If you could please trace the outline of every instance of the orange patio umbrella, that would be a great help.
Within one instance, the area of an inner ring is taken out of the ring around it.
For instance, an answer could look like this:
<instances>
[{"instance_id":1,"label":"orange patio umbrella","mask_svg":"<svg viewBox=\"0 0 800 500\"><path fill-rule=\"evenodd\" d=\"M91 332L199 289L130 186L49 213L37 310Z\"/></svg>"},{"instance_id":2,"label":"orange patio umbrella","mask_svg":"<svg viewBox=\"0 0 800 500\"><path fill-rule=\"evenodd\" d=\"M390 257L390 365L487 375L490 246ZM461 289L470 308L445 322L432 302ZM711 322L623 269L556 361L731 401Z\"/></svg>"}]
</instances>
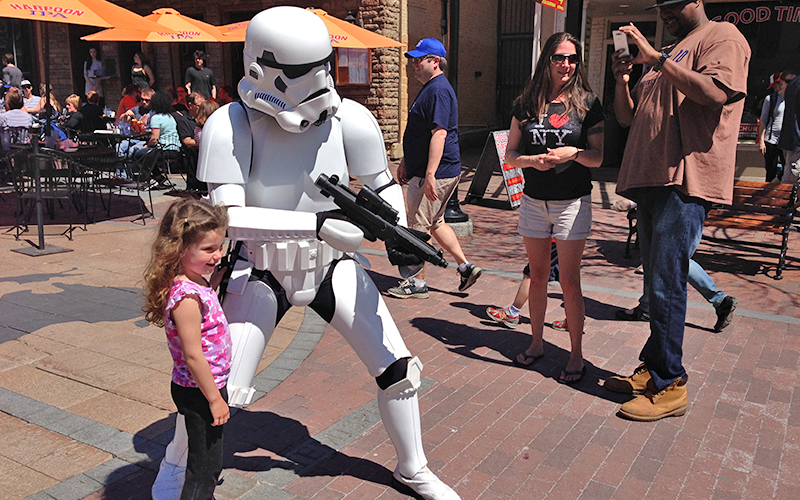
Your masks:
<instances>
[{"instance_id":1,"label":"orange patio umbrella","mask_svg":"<svg viewBox=\"0 0 800 500\"><path fill-rule=\"evenodd\" d=\"M0 17L28 20L104 27L127 26L136 26L151 27L151 22L134 13L105 0L38 0L34 3L22 3L11 0L0 0ZM34 256L61 252L70 250L50 245L45 245L43 225L43 201L41 196L39 162L34 160L36 184L36 205L38 233L38 245L30 248L13 249L18 252ZM46 88L50 89L49 38L49 24L44 24L44 63ZM47 99L46 109L47 123L45 131L49 133L51 116L49 99ZM34 153L38 152L39 140L31 140ZM152 28L159 27L153 23Z\"/></svg>"},{"instance_id":2,"label":"orange patio umbrella","mask_svg":"<svg viewBox=\"0 0 800 500\"><path fill-rule=\"evenodd\" d=\"M161 8L144 17L153 27L142 27L138 25L131 25L124 28L113 28L82 37L81 40L94 41L133 41L156 42L183 42L187 41L208 42L215 42L228 41L217 27L181 14L177 10L170 8ZM129 26L136 26L135 30Z\"/></svg>"},{"instance_id":3,"label":"orange patio umbrella","mask_svg":"<svg viewBox=\"0 0 800 500\"><path fill-rule=\"evenodd\" d=\"M325 10L309 8L309 10L322 19L328 29L333 47L350 48L363 48L402 47L402 43L360 27L330 15ZM224 34L224 38L230 41L245 41L246 29L249 22L241 22L218 27Z\"/></svg>"},{"instance_id":4,"label":"orange patio umbrella","mask_svg":"<svg viewBox=\"0 0 800 500\"><path fill-rule=\"evenodd\" d=\"M135 26L140 26L144 29L158 29L157 25L126 9L105 0L39 0L29 3L10 0L0 0L0 17L83 25L102 27Z\"/></svg>"}]
</instances>

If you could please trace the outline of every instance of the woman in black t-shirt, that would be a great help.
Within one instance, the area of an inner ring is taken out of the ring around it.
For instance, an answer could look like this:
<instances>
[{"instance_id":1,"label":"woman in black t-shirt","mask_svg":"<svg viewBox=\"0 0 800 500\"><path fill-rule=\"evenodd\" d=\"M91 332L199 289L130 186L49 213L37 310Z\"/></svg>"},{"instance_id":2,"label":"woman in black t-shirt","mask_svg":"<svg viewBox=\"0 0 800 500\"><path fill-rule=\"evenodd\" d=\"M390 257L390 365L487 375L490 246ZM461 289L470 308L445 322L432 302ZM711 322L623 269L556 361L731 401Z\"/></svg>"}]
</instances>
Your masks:
<instances>
[{"instance_id":1,"label":"woman in black t-shirt","mask_svg":"<svg viewBox=\"0 0 800 500\"><path fill-rule=\"evenodd\" d=\"M559 261L560 277L571 344L571 356L557 381L570 384L580 381L585 371L581 347L585 310L580 281L580 263L586 239L591 232L591 175L587 167L600 167L603 157L603 113L599 102L588 85L582 60L580 42L569 33L556 33L546 41L534 73L522 93L515 101L507 148L506 163L522 169L525 183L518 228L524 239L531 272L529 304L533 338L530 346L515 358L515 364L528 367L543 355L543 326L547 303L547 285L550 272L550 241L555 238Z\"/></svg>"}]
</instances>

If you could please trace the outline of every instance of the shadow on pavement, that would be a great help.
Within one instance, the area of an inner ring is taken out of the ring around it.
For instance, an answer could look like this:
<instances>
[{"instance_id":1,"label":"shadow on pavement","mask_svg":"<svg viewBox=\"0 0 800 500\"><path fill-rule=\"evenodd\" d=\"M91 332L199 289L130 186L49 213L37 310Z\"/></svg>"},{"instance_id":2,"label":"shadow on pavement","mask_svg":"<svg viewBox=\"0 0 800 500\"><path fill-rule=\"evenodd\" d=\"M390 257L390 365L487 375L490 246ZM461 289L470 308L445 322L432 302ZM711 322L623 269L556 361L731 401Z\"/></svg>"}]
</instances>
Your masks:
<instances>
[{"instance_id":1,"label":"shadow on pavement","mask_svg":"<svg viewBox=\"0 0 800 500\"><path fill-rule=\"evenodd\" d=\"M469 358L512 367L514 357L530 345L530 336L529 332L497 328L493 330L479 329L434 318L413 318L410 323L416 328L448 346L448 350ZM617 374L597 367L585 359L587 369L586 374L579 383L572 385L575 389L615 403L623 403L632 398L619 394L613 393L602 388L599 382ZM544 357L534 363L528 368L514 368L516 369L536 371L545 377L557 380L569 357L569 352L544 340ZM479 348L489 348L507 359L501 360L476 353Z\"/></svg>"},{"instance_id":2,"label":"shadow on pavement","mask_svg":"<svg viewBox=\"0 0 800 500\"><path fill-rule=\"evenodd\" d=\"M51 325L79 321L90 323L127 321L141 316L142 297L139 288L119 287L105 287L60 283L56 282L51 285L62 290L54 293L35 293L30 290L22 290L5 294L0 299L0 326L14 333L11 337L4 335L0 338L0 343L8 341ZM65 276L62 274L34 274L4 279L0 281L13 281L22 284L47 281L51 277Z\"/></svg>"},{"instance_id":3,"label":"shadow on pavement","mask_svg":"<svg viewBox=\"0 0 800 500\"><path fill-rule=\"evenodd\" d=\"M375 462L346 455L310 436L307 427L298 421L272 412L252 412L240 411L225 427L225 468L232 468L244 471L255 472L279 469L289 470L302 477L331 476L350 476L383 485L390 485L392 480L392 472Z\"/></svg>"},{"instance_id":4,"label":"shadow on pavement","mask_svg":"<svg viewBox=\"0 0 800 500\"><path fill-rule=\"evenodd\" d=\"M252 412L240 409L225 425L224 469L269 474L266 478L253 477L261 482L272 484L278 488L289 484L298 477L329 477L350 476L384 486L392 486L392 471L372 461L346 455L310 436L307 427L296 420L270 412ZM173 436L174 427L153 440L143 438L161 430L168 420L174 425L174 413L167 418L154 423L138 432L135 449L140 456L144 455L135 465L143 469L111 484L99 493L98 500L149 500L152 485L166 446ZM123 476L132 465L126 464L109 474ZM225 484L224 473L221 485Z\"/></svg>"}]
</instances>

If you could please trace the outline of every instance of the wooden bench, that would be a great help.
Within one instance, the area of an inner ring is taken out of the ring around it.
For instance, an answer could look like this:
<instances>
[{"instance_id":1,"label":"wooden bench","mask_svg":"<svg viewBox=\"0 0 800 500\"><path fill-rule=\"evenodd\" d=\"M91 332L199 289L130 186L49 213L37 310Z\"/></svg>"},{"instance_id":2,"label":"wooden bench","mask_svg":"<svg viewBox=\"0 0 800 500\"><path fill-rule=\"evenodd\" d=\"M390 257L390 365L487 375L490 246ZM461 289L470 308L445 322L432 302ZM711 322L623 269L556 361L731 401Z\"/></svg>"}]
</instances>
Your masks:
<instances>
[{"instance_id":1,"label":"wooden bench","mask_svg":"<svg viewBox=\"0 0 800 500\"><path fill-rule=\"evenodd\" d=\"M797 207L797 185L771 183L751 181L735 181L734 186L733 201L732 205L714 205L706 218L705 225L725 229L737 229L766 232L781 235L780 253L774 279L778 280L782 279L782 272L785 267L789 233L799 229L793 224ZM629 232L625 252L626 257L630 256L631 241L637 231L636 220L636 208L628 212ZM773 248L778 248L778 246L752 241L742 242L750 245Z\"/></svg>"}]
</instances>

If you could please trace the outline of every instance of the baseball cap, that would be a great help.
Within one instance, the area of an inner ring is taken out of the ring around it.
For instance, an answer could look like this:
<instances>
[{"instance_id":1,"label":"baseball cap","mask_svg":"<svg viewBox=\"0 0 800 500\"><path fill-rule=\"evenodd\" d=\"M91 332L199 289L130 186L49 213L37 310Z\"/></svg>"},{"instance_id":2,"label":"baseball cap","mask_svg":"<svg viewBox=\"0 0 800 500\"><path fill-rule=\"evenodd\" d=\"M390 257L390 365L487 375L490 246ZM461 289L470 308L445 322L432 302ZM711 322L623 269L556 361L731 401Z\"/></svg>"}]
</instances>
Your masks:
<instances>
[{"instance_id":1,"label":"baseball cap","mask_svg":"<svg viewBox=\"0 0 800 500\"><path fill-rule=\"evenodd\" d=\"M772 90L775 84L779 82L780 81L782 76L782 72L777 72L770 76L770 82L768 88L767 86L767 90Z\"/></svg>"},{"instance_id":2,"label":"baseball cap","mask_svg":"<svg viewBox=\"0 0 800 500\"><path fill-rule=\"evenodd\" d=\"M406 58L422 57L428 55L433 55L441 57L446 57L446 51L443 45L439 40L432 38L424 38L418 42L414 50L409 51L404 54Z\"/></svg>"},{"instance_id":3,"label":"baseball cap","mask_svg":"<svg viewBox=\"0 0 800 500\"><path fill-rule=\"evenodd\" d=\"M33 86L32 85L30 81L26 79L27 80L22 80L20 84L21 87L29 86Z\"/></svg>"},{"instance_id":4,"label":"baseball cap","mask_svg":"<svg viewBox=\"0 0 800 500\"><path fill-rule=\"evenodd\" d=\"M648 10L656 8L682 3L688 3L688 0L657 0L656 4L649 7L646 7L645 10Z\"/></svg>"}]
</instances>

